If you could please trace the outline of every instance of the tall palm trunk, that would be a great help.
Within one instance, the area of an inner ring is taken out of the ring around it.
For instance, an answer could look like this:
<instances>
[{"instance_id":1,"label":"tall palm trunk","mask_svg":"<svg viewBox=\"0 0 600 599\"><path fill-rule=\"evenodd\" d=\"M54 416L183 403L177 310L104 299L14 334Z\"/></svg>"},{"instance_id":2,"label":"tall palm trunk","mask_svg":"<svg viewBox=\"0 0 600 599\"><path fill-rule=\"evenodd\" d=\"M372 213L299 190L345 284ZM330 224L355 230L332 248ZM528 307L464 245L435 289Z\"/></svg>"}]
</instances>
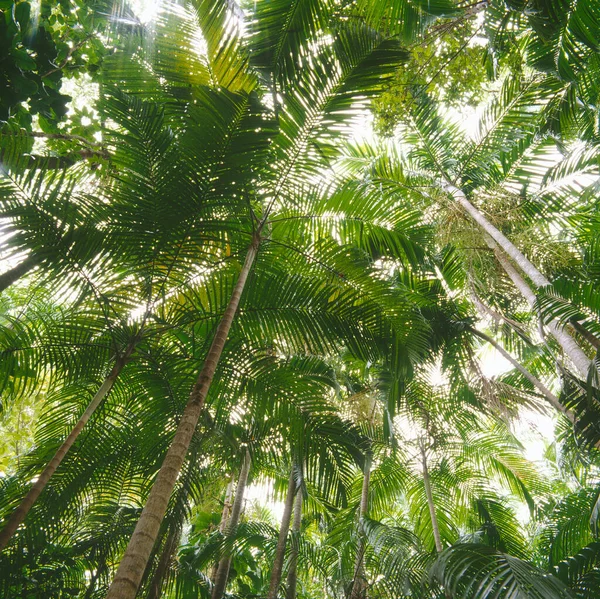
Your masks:
<instances>
[{"instance_id":1,"label":"tall palm trunk","mask_svg":"<svg viewBox=\"0 0 600 599\"><path fill-rule=\"evenodd\" d=\"M543 383L513 357L510 353L506 351L502 345L497 342L491 337L472 327L468 329L476 336L489 343L516 369L540 391L554 408L563 413L572 421L574 417L571 412L566 409L560 402L557 396L552 393Z\"/></svg>"},{"instance_id":2,"label":"tall palm trunk","mask_svg":"<svg viewBox=\"0 0 600 599\"><path fill-rule=\"evenodd\" d=\"M357 553L355 565L353 581L349 599L361 599L365 597L366 589L366 582L364 568L365 541L363 537L363 520L366 516L369 508L369 504L368 500L372 462L372 456L371 452L367 452L365 456L364 472L359 513L360 520L359 523L359 540L357 546Z\"/></svg>"},{"instance_id":3,"label":"tall palm trunk","mask_svg":"<svg viewBox=\"0 0 600 599\"><path fill-rule=\"evenodd\" d=\"M203 366L200 372L178 426L175 435L153 485L148 498L107 595L107 599L133 599L136 595L153 548L174 487L187 453L201 413L245 286L249 273L257 254L261 237L256 233L246 255L245 261L233 290L229 303L217 328L215 336Z\"/></svg>"},{"instance_id":4,"label":"tall palm trunk","mask_svg":"<svg viewBox=\"0 0 600 599\"><path fill-rule=\"evenodd\" d=\"M0 276L0 292L2 292L34 268L38 263L37 259L32 256L29 256L16 266L1 275Z\"/></svg>"},{"instance_id":5,"label":"tall palm trunk","mask_svg":"<svg viewBox=\"0 0 600 599\"><path fill-rule=\"evenodd\" d=\"M158 564L150 585L148 599L160 599L162 595L162 590L169 573L169 569L171 566L175 552L178 546L181 533L181 529L175 527L169 534L167 538Z\"/></svg>"},{"instance_id":6,"label":"tall palm trunk","mask_svg":"<svg viewBox=\"0 0 600 599\"><path fill-rule=\"evenodd\" d=\"M463 191L451 184L448 184L444 187L472 218L515 262L521 269L533 282L538 287L550 285L549 281L527 258L509 239L486 218L467 198Z\"/></svg>"},{"instance_id":7,"label":"tall palm trunk","mask_svg":"<svg viewBox=\"0 0 600 599\"><path fill-rule=\"evenodd\" d=\"M429 474L425 448L423 444L421 444L423 478L426 495L431 521L436 551L441 554L443 548L439 527L431 485L430 475Z\"/></svg>"},{"instance_id":8,"label":"tall palm trunk","mask_svg":"<svg viewBox=\"0 0 600 599\"><path fill-rule=\"evenodd\" d=\"M226 490L220 523L218 528L221 534L224 534L229 518L232 506L231 501L233 497L234 479L232 475L229 482ZM214 565L210 578L213 584L216 579L219 565L219 560Z\"/></svg>"},{"instance_id":9,"label":"tall palm trunk","mask_svg":"<svg viewBox=\"0 0 600 599\"><path fill-rule=\"evenodd\" d=\"M294 502L294 497L296 490L296 480L294 474L294 468L292 467L289 479L287 491L277 544L274 562L272 567L269 587L267 599L277 599L278 592L281 582L286 547Z\"/></svg>"},{"instance_id":10,"label":"tall palm trunk","mask_svg":"<svg viewBox=\"0 0 600 599\"><path fill-rule=\"evenodd\" d=\"M249 450L247 448L240 472L236 489L234 502L231 510L231 514L224 529L224 534L227 542L232 541L233 537L238 526L243 504L245 490L251 466L251 458ZM214 584L211 596L212 599L222 599L227 583L231 562L231 555L228 550L225 555L220 560L214 580Z\"/></svg>"},{"instance_id":11,"label":"tall palm trunk","mask_svg":"<svg viewBox=\"0 0 600 599\"><path fill-rule=\"evenodd\" d=\"M463 191L448 182L444 187L459 204L484 231L488 245L494 249L497 255L503 252L510 257L537 287L542 287L550 285L550 281L530 262L524 254L469 201ZM585 354L573 339L553 321L549 327L552 333L583 377L587 377L590 361ZM505 270L507 263L529 291L529 298L523 289L520 289L532 306L535 302L535 295L514 268L508 259L503 254L503 260L498 258ZM496 244L501 248L502 252L498 252ZM507 270L509 277L514 278Z\"/></svg>"},{"instance_id":12,"label":"tall palm trunk","mask_svg":"<svg viewBox=\"0 0 600 599\"><path fill-rule=\"evenodd\" d=\"M24 521L35 502L46 486L64 458L99 405L112 388L127 360L135 348L136 341L132 341L128 346L123 354L116 359L115 364L86 409L83 413L70 433L32 486L29 491L9 518L0 533L0 551L4 549L19 526Z\"/></svg>"},{"instance_id":13,"label":"tall palm trunk","mask_svg":"<svg viewBox=\"0 0 600 599\"><path fill-rule=\"evenodd\" d=\"M586 379L591 362L590 360L576 342L569 334L556 320L553 320L547 325L550 332L576 367L580 375ZM513 265L506 255L493 241L488 239L488 244L494 251L499 263L520 292L533 309L536 303L536 296L534 292Z\"/></svg>"},{"instance_id":14,"label":"tall palm trunk","mask_svg":"<svg viewBox=\"0 0 600 599\"><path fill-rule=\"evenodd\" d=\"M302 493L299 488L296 493L294 504L294 514L292 524L292 539L289 566L286 582L286 599L296 599L297 585L297 568L302 515Z\"/></svg>"}]
</instances>

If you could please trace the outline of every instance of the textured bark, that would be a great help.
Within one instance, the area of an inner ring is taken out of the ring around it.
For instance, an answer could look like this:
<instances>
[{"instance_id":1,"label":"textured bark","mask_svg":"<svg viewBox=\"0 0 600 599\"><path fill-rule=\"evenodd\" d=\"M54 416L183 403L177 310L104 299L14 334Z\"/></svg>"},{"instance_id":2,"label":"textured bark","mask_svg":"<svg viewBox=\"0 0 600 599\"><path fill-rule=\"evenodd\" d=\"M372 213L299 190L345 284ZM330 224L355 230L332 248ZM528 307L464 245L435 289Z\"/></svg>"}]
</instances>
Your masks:
<instances>
[{"instance_id":1,"label":"textured bark","mask_svg":"<svg viewBox=\"0 0 600 599\"><path fill-rule=\"evenodd\" d=\"M148 498L107 595L107 599L134 599L136 595L153 548L173 490L185 459L226 341L250 271L258 251L260 237L256 234L247 252L245 261L233 290L229 303L217 328L216 333L203 366L195 383L171 444L153 485Z\"/></svg>"},{"instance_id":2,"label":"textured bark","mask_svg":"<svg viewBox=\"0 0 600 599\"><path fill-rule=\"evenodd\" d=\"M425 449L423 445L421 447L422 461L423 477L427 500L432 526L435 544L436 549L438 553L441 553L443 549L435 507L428 468Z\"/></svg>"},{"instance_id":3,"label":"textured bark","mask_svg":"<svg viewBox=\"0 0 600 599\"><path fill-rule=\"evenodd\" d=\"M37 260L33 256L29 256L16 266L1 275L0 276L0 292L2 292L29 272L36 266Z\"/></svg>"},{"instance_id":4,"label":"textured bark","mask_svg":"<svg viewBox=\"0 0 600 599\"><path fill-rule=\"evenodd\" d=\"M238 526L243 504L245 490L251 466L251 457L247 448L246 450L236 489L234 502L231 510L231 514L224 529L224 535L228 542L232 540ZM220 599L223 597L227 584L231 562L231 555L228 551L222 558L219 563L214 581L211 599Z\"/></svg>"},{"instance_id":5,"label":"textured bark","mask_svg":"<svg viewBox=\"0 0 600 599\"><path fill-rule=\"evenodd\" d=\"M551 405L556 409L567 416L572 422L574 419L572 413L567 410L560 402L558 398L536 377L515 359L511 354L504 349L504 347L491 337L476 329L470 327L469 330L476 336L489 343L524 376L543 394Z\"/></svg>"},{"instance_id":6,"label":"textured bark","mask_svg":"<svg viewBox=\"0 0 600 599\"><path fill-rule=\"evenodd\" d=\"M297 585L297 568L299 549L299 545L302 516L302 493L299 488L296 493L294 504L294 512L292 524L292 538L288 573L286 580L286 599L296 599Z\"/></svg>"},{"instance_id":7,"label":"textured bark","mask_svg":"<svg viewBox=\"0 0 600 599\"><path fill-rule=\"evenodd\" d=\"M294 474L294 468L292 467L288 483L287 491L275 555L274 563L272 567L269 587L267 599L277 599L279 589L281 582L282 575L285 556L285 552L294 502L294 497L297 485Z\"/></svg>"},{"instance_id":8,"label":"textured bark","mask_svg":"<svg viewBox=\"0 0 600 599\"><path fill-rule=\"evenodd\" d=\"M135 347L135 343L131 343L127 348L124 354L117 359L113 368L68 436L39 476L19 505L11 515L0 532L0 551L4 549L19 526L26 518L31 508L50 480L52 476L68 452L95 411L112 388L128 358Z\"/></svg>"},{"instance_id":9,"label":"textured bark","mask_svg":"<svg viewBox=\"0 0 600 599\"><path fill-rule=\"evenodd\" d=\"M564 328L563 329L555 319L547 324L548 329L578 370L579 374L585 379L587 375L591 362L590 360L575 341ZM494 242L488 239L487 242L494 251L497 258L502 267L532 308L535 308L536 296L534 292L529 285L518 272L508 258Z\"/></svg>"},{"instance_id":10,"label":"textured bark","mask_svg":"<svg viewBox=\"0 0 600 599\"><path fill-rule=\"evenodd\" d=\"M181 534L181 529L175 528L169 533L158 564L150 585L148 599L160 599L162 595L162 589L168 577L169 570L173 562L174 554L178 546Z\"/></svg>"},{"instance_id":11,"label":"textured bark","mask_svg":"<svg viewBox=\"0 0 600 599\"><path fill-rule=\"evenodd\" d=\"M363 537L362 522L368 511L369 507L368 499L372 464L372 454L368 452L365 456L364 472L360 505L359 540L357 546L357 553L352 588L350 594L350 599L361 599L365 597L366 591L366 582L364 568L364 562L365 542Z\"/></svg>"},{"instance_id":12,"label":"textured bark","mask_svg":"<svg viewBox=\"0 0 600 599\"><path fill-rule=\"evenodd\" d=\"M231 501L233 497L234 484L234 480L232 476L226 490L220 523L218 528L221 534L224 534L229 519L232 506ZM219 562L217 561L214 565L210 578L213 583L215 582L218 572Z\"/></svg>"}]
</instances>

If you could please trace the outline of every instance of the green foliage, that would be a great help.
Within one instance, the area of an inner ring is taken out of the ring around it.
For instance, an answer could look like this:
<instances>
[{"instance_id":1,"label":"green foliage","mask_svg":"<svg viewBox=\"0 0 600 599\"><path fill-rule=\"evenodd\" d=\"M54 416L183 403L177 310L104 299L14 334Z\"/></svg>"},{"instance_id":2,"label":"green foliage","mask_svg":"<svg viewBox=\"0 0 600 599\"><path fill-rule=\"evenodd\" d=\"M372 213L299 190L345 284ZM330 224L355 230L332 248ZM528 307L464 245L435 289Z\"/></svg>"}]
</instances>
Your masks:
<instances>
[{"instance_id":1,"label":"green foliage","mask_svg":"<svg viewBox=\"0 0 600 599\"><path fill-rule=\"evenodd\" d=\"M43 2L35 23L30 2L0 2L0 42L3 46L0 199L2 249L11 259L0 288L0 522L5 522L118 363L124 367L0 558L0 594L7 597L104 597L169 447L237 280L250 242L260 246L140 588L139 597L210 597L214 563L231 555L230 596L265 596L276 551L281 500L291 468L302 496L302 521L285 550L284 573L292 568L292 547L298 550L298 598L347 597L363 583L370 599L524 599L597 597L599 585L597 380L592 367L587 382L570 375L553 340L536 337L551 322L573 327L574 339L590 354L600 332L595 292L598 275L597 146L572 139L594 139L597 10L592 4L494 2L466 7L448 0L330 2L326 0L235 2L196 0L162 3L155 22L144 26L126 10L107 2ZM573 417L559 420L560 446L542 466L528 462L514 420L524 410L542 410L543 392L518 370L486 377L475 324L554 391ZM454 184L551 279L528 312L481 235L448 193ZM237 477L246 454L251 458L250 484L263 494L228 531L225 486ZM61 81L85 73L98 85L92 104L67 117ZM380 130L399 132L396 140L357 141L356 129L374 106ZM478 105L479 130L469 136L445 108Z\"/></svg>"}]
</instances>

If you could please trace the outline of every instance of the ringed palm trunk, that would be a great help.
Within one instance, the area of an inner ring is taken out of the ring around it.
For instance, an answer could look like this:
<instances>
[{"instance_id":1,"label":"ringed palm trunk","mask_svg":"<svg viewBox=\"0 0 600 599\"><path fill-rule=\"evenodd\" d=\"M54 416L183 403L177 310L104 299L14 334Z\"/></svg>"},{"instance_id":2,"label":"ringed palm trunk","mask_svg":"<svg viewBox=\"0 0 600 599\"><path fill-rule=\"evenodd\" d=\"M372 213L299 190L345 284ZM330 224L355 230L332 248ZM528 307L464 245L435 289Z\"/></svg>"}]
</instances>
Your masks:
<instances>
[{"instance_id":1,"label":"ringed palm trunk","mask_svg":"<svg viewBox=\"0 0 600 599\"><path fill-rule=\"evenodd\" d=\"M366 549L362 528L362 520L366 517L369 507L368 499L372 462L372 455L369 451L365 456L364 473L361 493L360 510L359 515L360 519L359 524L359 541L357 545L357 553L353 581L349 599L361 599L365 597L366 589L366 584L364 568L364 554Z\"/></svg>"},{"instance_id":2,"label":"ringed palm trunk","mask_svg":"<svg viewBox=\"0 0 600 599\"><path fill-rule=\"evenodd\" d=\"M127 360L135 348L135 341L130 343L123 355L118 357L114 366L85 410L70 433L15 510L11 515L0 532L0 551L4 549L17 529L27 516L30 510L77 439L84 427L103 400L112 388Z\"/></svg>"},{"instance_id":3,"label":"ringed palm trunk","mask_svg":"<svg viewBox=\"0 0 600 599\"><path fill-rule=\"evenodd\" d=\"M182 467L200 416L244 289L248 275L256 257L260 242L260 235L256 233L246 255L243 266L233 290L229 303L217 328L214 339L179 423L175 435L156 478L137 524L107 595L107 599L134 599L136 595L146 567L158 535L161 523L165 515L170 497Z\"/></svg>"},{"instance_id":4,"label":"ringed palm trunk","mask_svg":"<svg viewBox=\"0 0 600 599\"><path fill-rule=\"evenodd\" d=\"M16 266L1 275L0 276L0 292L2 292L29 272L37 265L37 260L33 256L29 256Z\"/></svg>"},{"instance_id":5,"label":"ringed palm trunk","mask_svg":"<svg viewBox=\"0 0 600 599\"><path fill-rule=\"evenodd\" d=\"M240 472L236 489L234 502L231 510L231 514L223 531L227 541L231 540L238 526L243 504L245 490L251 466L251 458L249 450L247 448ZM227 583L232 559L231 555L228 551L220 560L214 580L214 584L211 596L212 599L222 599Z\"/></svg>"},{"instance_id":6,"label":"ringed palm trunk","mask_svg":"<svg viewBox=\"0 0 600 599\"><path fill-rule=\"evenodd\" d=\"M524 254L469 201L463 191L448 183L445 188L453 197L494 242L486 240L489 246L495 250L501 264L509 276L521 290L531 305L535 304L535 295L506 257L502 260L498 254L503 252L508 255L537 287L542 287L550 285L550 281L530 262ZM548 326L552 333L576 367L583 378L587 377L588 370L591 362L573 339L554 321ZM507 269L507 262L512 270L522 282L529 291L529 298L524 290L516 282L512 275ZM497 252L497 246L501 248L502 252Z\"/></svg>"},{"instance_id":7,"label":"ringed palm trunk","mask_svg":"<svg viewBox=\"0 0 600 599\"><path fill-rule=\"evenodd\" d=\"M294 497L296 490L296 482L294 474L294 468L292 468L289 479L287 491L277 544L274 562L272 568L267 599L277 599L278 592L280 587L285 556L285 552L294 502Z\"/></svg>"},{"instance_id":8,"label":"ringed palm trunk","mask_svg":"<svg viewBox=\"0 0 600 599\"><path fill-rule=\"evenodd\" d=\"M297 583L297 568L299 549L299 545L302 516L302 493L299 488L296 493L294 504L294 512L292 526L292 542L291 546L289 567L286 582L286 599L296 599Z\"/></svg>"}]
</instances>

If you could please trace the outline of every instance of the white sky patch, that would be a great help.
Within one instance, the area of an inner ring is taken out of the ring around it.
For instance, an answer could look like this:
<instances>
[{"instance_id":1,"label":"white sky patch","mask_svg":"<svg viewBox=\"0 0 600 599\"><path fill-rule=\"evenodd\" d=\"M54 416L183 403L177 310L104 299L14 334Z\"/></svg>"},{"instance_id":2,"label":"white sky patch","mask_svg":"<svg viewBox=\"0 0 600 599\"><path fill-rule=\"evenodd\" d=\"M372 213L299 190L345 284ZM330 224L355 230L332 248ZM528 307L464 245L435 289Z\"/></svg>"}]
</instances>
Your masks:
<instances>
[{"instance_id":1,"label":"white sky patch","mask_svg":"<svg viewBox=\"0 0 600 599\"><path fill-rule=\"evenodd\" d=\"M154 20L157 16L163 3L163 0L129 0L130 6L142 23L146 24Z\"/></svg>"}]
</instances>

